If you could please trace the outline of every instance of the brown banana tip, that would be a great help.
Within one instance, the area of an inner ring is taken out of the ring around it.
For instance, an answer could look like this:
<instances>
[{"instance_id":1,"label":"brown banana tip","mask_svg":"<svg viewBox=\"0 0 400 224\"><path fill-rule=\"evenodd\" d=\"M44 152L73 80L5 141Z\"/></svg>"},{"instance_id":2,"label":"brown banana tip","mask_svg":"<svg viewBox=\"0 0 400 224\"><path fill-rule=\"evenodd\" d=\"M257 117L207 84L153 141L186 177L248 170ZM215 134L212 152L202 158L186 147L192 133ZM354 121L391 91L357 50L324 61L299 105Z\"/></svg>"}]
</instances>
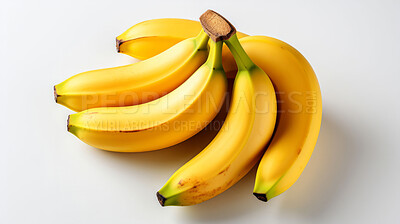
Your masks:
<instances>
[{"instance_id":1,"label":"brown banana tip","mask_svg":"<svg viewBox=\"0 0 400 224\"><path fill-rule=\"evenodd\" d=\"M70 131L70 127L69 123L70 119L70 115L68 115L67 122L67 131L69 132Z\"/></svg>"},{"instance_id":2,"label":"brown banana tip","mask_svg":"<svg viewBox=\"0 0 400 224\"><path fill-rule=\"evenodd\" d=\"M54 94L54 98L56 103L57 103L57 99L59 96L57 93L56 86L53 87Z\"/></svg>"},{"instance_id":3,"label":"brown banana tip","mask_svg":"<svg viewBox=\"0 0 400 224\"><path fill-rule=\"evenodd\" d=\"M209 35L212 40L216 42L219 41L227 40L236 33L236 30L234 26L225 18L223 16L212 10L208 10L200 16L200 21L203 28L205 32Z\"/></svg>"},{"instance_id":4,"label":"brown banana tip","mask_svg":"<svg viewBox=\"0 0 400 224\"><path fill-rule=\"evenodd\" d=\"M164 206L165 204L166 198L158 192L157 191L156 195L159 202L161 206Z\"/></svg>"},{"instance_id":5,"label":"brown banana tip","mask_svg":"<svg viewBox=\"0 0 400 224\"><path fill-rule=\"evenodd\" d=\"M124 40L116 38L116 49L119 54L120 52L120 48L121 44L125 42Z\"/></svg>"},{"instance_id":6,"label":"brown banana tip","mask_svg":"<svg viewBox=\"0 0 400 224\"><path fill-rule=\"evenodd\" d=\"M258 199L264 202L267 202L268 200L266 196L266 194L254 193L252 194Z\"/></svg>"}]
</instances>

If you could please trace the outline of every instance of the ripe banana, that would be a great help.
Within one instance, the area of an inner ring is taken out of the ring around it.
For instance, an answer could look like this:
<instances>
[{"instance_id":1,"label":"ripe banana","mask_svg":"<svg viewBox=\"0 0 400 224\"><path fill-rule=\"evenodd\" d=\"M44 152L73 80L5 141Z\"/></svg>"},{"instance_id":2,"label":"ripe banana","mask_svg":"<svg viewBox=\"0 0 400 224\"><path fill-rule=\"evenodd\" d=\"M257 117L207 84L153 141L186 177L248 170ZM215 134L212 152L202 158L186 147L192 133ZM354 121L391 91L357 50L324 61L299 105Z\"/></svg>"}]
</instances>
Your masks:
<instances>
[{"instance_id":1,"label":"ripe banana","mask_svg":"<svg viewBox=\"0 0 400 224\"><path fill-rule=\"evenodd\" d=\"M152 57L166 50L182 40L196 36L202 28L200 22L186 19L174 19L166 18L164 19L158 19L148 20L134 25L116 38L117 51L142 60ZM228 71L232 71L236 72L236 65L232 55L225 45L222 52L223 64L224 69L229 75ZM241 38L248 35L238 32L237 33L238 37ZM225 60L228 56L230 60Z\"/></svg>"},{"instance_id":2,"label":"ripe banana","mask_svg":"<svg viewBox=\"0 0 400 224\"><path fill-rule=\"evenodd\" d=\"M102 107L129 106L148 102L158 98L173 90L180 85L194 73L206 60L208 52L207 48L209 37L201 30L199 34L196 38L190 38L180 42L161 54L140 62L125 66L91 71L78 74L55 86L54 91L56 102L65 106L75 111L80 111L91 108Z\"/></svg>"},{"instance_id":3,"label":"ripe banana","mask_svg":"<svg viewBox=\"0 0 400 224\"><path fill-rule=\"evenodd\" d=\"M297 180L310 158L318 137L322 115L322 108L321 95L316 75L307 60L296 49L284 42L273 38L261 36L240 37L240 42L252 61L267 73L273 83L277 93L279 111L276 132L267 152L259 166L254 192L259 199L265 201L274 197L285 191ZM178 38L190 37L194 35L193 31L188 31L193 21L178 20L170 24L180 23L181 30L173 30L169 29L163 33L158 33L156 29L151 29L158 26L159 20L151 20L144 22L148 25L147 29L151 30L150 34L145 33L141 37L141 43L137 45L139 38L133 37L125 46L127 50L121 53L131 55L130 49L135 49L135 56L145 58L145 53L157 37L172 36ZM225 51L223 55L223 65L227 74L237 69L231 52ZM174 44L165 39L162 48L152 44L151 50L159 52ZM167 19L161 26L169 26ZM130 31L135 30L137 26L133 26Z\"/></svg>"},{"instance_id":4,"label":"ripe banana","mask_svg":"<svg viewBox=\"0 0 400 224\"><path fill-rule=\"evenodd\" d=\"M264 152L264 148L271 136L274 130L276 115L276 100L273 86L267 75L251 61L240 45L236 35L233 35L226 43L234 55L238 65L238 71L233 88L233 93L230 108L226 120L217 135L209 145L201 152L172 175L168 181L157 193L157 198L162 206L175 205L191 205L199 203L209 199L221 193L230 187L242 178L259 160Z\"/></svg>"},{"instance_id":5,"label":"ripe banana","mask_svg":"<svg viewBox=\"0 0 400 224\"><path fill-rule=\"evenodd\" d=\"M126 107L93 108L76 114L70 115L68 123L68 130L86 143L97 148L111 151L126 152L135 152L150 151L160 149L177 144L189 138L204 128L217 114L223 104L227 88L227 80L223 70L221 61L222 41L216 43L212 42L210 45L210 52L207 60L204 64L180 86L166 95L156 100L143 104Z\"/></svg>"},{"instance_id":6,"label":"ripe banana","mask_svg":"<svg viewBox=\"0 0 400 224\"><path fill-rule=\"evenodd\" d=\"M202 29L201 24L197 21L182 19L174 19L157 19L145 21L137 24L127 30L116 38L116 47L118 52L127 54L138 59L143 60L150 58L166 50L172 46L188 38L195 37ZM154 35L155 32L158 35Z\"/></svg>"},{"instance_id":7,"label":"ripe banana","mask_svg":"<svg viewBox=\"0 0 400 224\"><path fill-rule=\"evenodd\" d=\"M269 76L274 84L278 100L278 113L277 126L272 140L258 167L254 190L254 195L261 200L266 201L284 192L296 182L309 160L316 144L320 128L322 115L322 103L321 94L317 78L311 66L301 53L289 45L279 40L271 38L259 36L241 38L241 42L250 56L254 63L261 67Z\"/></svg>"}]
</instances>

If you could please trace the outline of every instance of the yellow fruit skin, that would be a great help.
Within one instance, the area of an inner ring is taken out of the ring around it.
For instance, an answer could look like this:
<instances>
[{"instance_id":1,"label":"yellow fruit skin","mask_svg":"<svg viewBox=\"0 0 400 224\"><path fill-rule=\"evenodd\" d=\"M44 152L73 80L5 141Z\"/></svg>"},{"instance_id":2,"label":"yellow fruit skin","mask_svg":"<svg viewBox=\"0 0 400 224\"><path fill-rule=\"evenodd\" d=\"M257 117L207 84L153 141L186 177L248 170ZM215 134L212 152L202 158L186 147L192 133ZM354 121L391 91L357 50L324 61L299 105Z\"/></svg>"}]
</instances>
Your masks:
<instances>
[{"instance_id":1,"label":"yellow fruit skin","mask_svg":"<svg viewBox=\"0 0 400 224\"><path fill-rule=\"evenodd\" d=\"M231 103L227 117L223 125L218 133L211 143L200 153L177 171L173 175L163 187L158 191L157 195L160 202L163 206L183 206L197 204L212 198L226 190L242 178L259 160L264 152L264 148L272 135L274 129L276 117L276 100L273 86L267 75L250 61L251 65L239 70L234 83Z\"/></svg>"},{"instance_id":2,"label":"yellow fruit skin","mask_svg":"<svg viewBox=\"0 0 400 224\"><path fill-rule=\"evenodd\" d=\"M138 59L143 60L150 58L166 50L172 46L188 38L195 37L202 29L201 24L198 22L193 20L179 19L172 19L155 19L142 22L135 25L127 30L116 38L117 47L117 51L121 53L127 54Z\"/></svg>"},{"instance_id":3,"label":"yellow fruit skin","mask_svg":"<svg viewBox=\"0 0 400 224\"><path fill-rule=\"evenodd\" d=\"M148 20L134 25L116 38L117 46L117 51L121 53L126 54L141 60L147 59L163 52L177 43L188 38L196 36L202 29L200 22L186 19L178 19L166 18L164 19L158 19ZM231 71L236 71L236 64L228 48L224 45L222 54L223 60L223 65L224 69L227 73ZM247 36L246 34L237 32L237 36L240 38ZM226 60L225 57L230 57L230 60Z\"/></svg>"},{"instance_id":4,"label":"yellow fruit skin","mask_svg":"<svg viewBox=\"0 0 400 224\"><path fill-rule=\"evenodd\" d=\"M190 38L180 42L161 54L140 62L125 66L91 71L78 74L55 86L55 92L56 102L65 106L75 111L80 111L91 108L104 107L130 106L148 102L158 98L170 92L179 86L193 74L206 60L208 52L207 47L208 37L203 31L196 38Z\"/></svg>"},{"instance_id":5,"label":"yellow fruit skin","mask_svg":"<svg viewBox=\"0 0 400 224\"><path fill-rule=\"evenodd\" d=\"M279 40L272 38L260 36L241 38L241 43L252 60L269 75L274 85L277 94L278 102L278 115L277 126L272 140L258 167L254 192L259 199L268 200L282 193L292 186L299 177L309 160L316 144L320 128L322 116L322 103L321 94L317 78L311 66L305 58L295 49L289 45Z\"/></svg>"},{"instance_id":6,"label":"yellow fruit skin","mask_svg":"<svg viewBox=\"0 0 400 224\"><path fill-rule=\"evenodd\" d=\"M319 85L315 73L305 58L294 48L282 41L273 38L262 36L252 36L239 39L241 44L253 62L265 71L272 81L277 92L277 97L279 104L278 122L273 140L260 164L257 174L254 192L260 199L265 200L270 199L282 193L295 183L310 158L318 137L322 116L322 100ZM186 38L195 35L193 31L189 31L190 23L196 24L192 21L184 20L174 20L181 26L178 36L172 29L167 29L165 33L158 33L156 29L149 28L151 35L142 35L140 44L138 38L126 43L129 49L135 49L135 56L128 50L122 53L145 59L145 54L150 48L153 53L160 53L175 43L163 37ZM231 75L237 68L233 56L226 49L223 53L223 64L226 72ZM158 20L145 21L150 27L157 26ZM159 37L164 39L160 49L156 44ZM168 27L169 20L165 20L163 26ZM137 29L133 26L131 30Z\"/></svg>"},{"instance_id":7,"label":"yellow fruit skin","mask_svg":"<svg viewBox=\"0 0 400 224\"><path fill-rule=\"evenodd\" d=\"M221 64L221 59L222 41L211 45L210 53L207 62L198 69L193 75L177 88L168 94L156 100L143 104L127 107L94 108L76 114L70 115L68 123L68 130L84 142L94 147L106 150L120 152L140 152L157 150L177 144L189 138L197 133L205 127L218 113L223 103L227 89L227 80Z\"/></svg>"}]
</instances>

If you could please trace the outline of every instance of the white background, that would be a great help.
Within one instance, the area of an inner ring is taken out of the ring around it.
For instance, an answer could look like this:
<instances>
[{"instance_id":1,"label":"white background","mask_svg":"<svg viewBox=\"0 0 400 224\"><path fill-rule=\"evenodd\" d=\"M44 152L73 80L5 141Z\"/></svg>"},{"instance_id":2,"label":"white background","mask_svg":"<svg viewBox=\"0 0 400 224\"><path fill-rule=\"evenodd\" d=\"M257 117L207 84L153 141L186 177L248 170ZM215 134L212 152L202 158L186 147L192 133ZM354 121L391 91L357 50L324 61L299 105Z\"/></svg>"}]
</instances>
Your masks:
<instances>
[{"instance_id":1,"label":"white background","mask_svg":"<svg viewBox=\"0 0 400 224\"><path fill-rule=\"evenodd\" d=\"M400 145L399 141L400 51L400 1L301 1L224 1L123 1L27 1L2 1L0 8L1 85L0 128L1 144L0 167L0 223L97 223L226 223L400 223ZM183 147L149 153L131 154L111 153L91 148L66 131L66 117L72 112L54 102L52 86L79 72L131 63L131 57L115 53L115 37L134 24L147 19L171 17L196 19L208 8L218 11L232 22L238 30L249 34L268 35L288 42L304 54L316 71L322 90L324 111L321 132L315 151L306 169L295 185L283 194L267 203L263 203L252 196L254 170L231 189L210 201L191 207L160 207L154 194L174 171L199 152L202 146L201 142Z\"/></svg>"}]
</instances>

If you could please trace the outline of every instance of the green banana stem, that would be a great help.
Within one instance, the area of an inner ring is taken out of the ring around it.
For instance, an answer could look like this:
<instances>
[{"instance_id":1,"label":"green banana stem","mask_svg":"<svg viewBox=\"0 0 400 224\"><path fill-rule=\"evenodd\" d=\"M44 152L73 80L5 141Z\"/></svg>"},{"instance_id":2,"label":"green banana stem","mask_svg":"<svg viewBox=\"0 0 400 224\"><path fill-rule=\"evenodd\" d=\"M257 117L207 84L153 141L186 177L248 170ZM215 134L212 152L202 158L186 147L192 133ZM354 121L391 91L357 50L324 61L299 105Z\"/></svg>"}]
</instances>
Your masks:
<instances>
[{"instance_id":1,"label":"green banana stem","mask_svg":"<svg viewBox=\"0 0 400 224\"><path fill-rule=\"evenodd\" d=\"M207 64L214 69L223 69L222 62L222 50L223 42L221 41L215 42L211 40L210 43L210 49L208 58L206 62L206 64Z\"/></svg>"},{"instance_id":2,"label":"green banana stem","mask_svg":"<svg viewBox=\"0 0 400 224\"><path fill-rule=\"evenodd\" d=\"M236 62L239 71L240 70L251 70L255 65L245 51L241 45L237 37L237 34L233 34L229 39L224 41L229 48Z\"/></svg>"},{"instance_id":3,"label":"green banana stem","mask_svg":"<svg viewBox=\"0 0 400 224\"><path fill-rule=\"evenodd\" d=\"M207 50L208 46L209 36L203 31L205 30L201 30L201 32L196 36L195 41L196 45L198 50Z\"/></svg>"}]
</instances>

